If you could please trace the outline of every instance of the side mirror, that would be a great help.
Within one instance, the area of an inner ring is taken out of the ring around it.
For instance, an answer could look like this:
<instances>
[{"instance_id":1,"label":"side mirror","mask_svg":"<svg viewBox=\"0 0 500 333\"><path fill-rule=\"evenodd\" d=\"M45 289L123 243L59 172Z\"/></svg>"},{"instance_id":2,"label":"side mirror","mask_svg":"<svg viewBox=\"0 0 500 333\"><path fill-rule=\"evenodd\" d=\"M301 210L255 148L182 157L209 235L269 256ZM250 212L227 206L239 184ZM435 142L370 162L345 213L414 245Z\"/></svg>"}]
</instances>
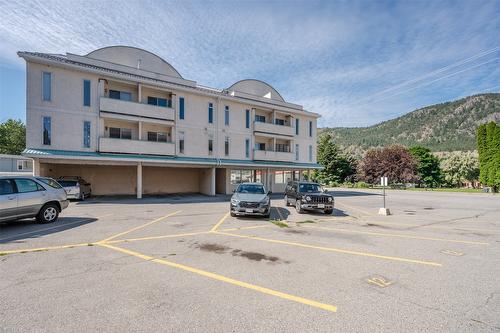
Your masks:
<instances>
[{"instance_id":1,"label":"side mirror","mask_svg":"<svg viewBox=\"0 0 500 333\"><path fill-rule=\"evenodd\" d=\"M232 193L235 193L236 191L236 189L234 189L233 188Z\"/></svg>"},{"instance_id":2,"label":"side mirror","mask_svg":"<svg viewBox=\"0 0 500 333\"><path fill-rule=\"evenodd\" d=\"M268 191L267 195L268 193L268 195L272 194L272 191Z\"/></svg>"}]
</instances>

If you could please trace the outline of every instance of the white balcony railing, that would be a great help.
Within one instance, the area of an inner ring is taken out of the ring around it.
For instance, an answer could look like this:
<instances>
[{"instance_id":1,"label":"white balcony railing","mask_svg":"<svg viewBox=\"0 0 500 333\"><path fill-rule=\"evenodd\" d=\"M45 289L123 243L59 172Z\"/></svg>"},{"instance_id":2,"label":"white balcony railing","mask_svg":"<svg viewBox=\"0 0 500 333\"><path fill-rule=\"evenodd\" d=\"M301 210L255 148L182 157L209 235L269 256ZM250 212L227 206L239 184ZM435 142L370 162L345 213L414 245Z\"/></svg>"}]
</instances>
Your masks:
<instances>
[{"instance_id":1,"label":"white balcony railing","mask_svg":"<svg viewBox=\"0 0 500 333\"><path fill-rule=\"evenodd\" d=\"M271 123L259 122L254 122L254 130L260 132L269 133L288 136L292 136L295 134L295 130L293 127L285 125L279 125Z\"/></svg>"},{"instance_id":2,"label":"white balcony railing","mask_svg":"<svg viewBox=\"0 0 500 333\"><path fill-rule=\"evenodd\" d=\"M169 120L173 121L174 119L175 112L173 108L163 107L147 104L120 100L103 97L100 97L100 111L106 111L121 114L133 116L154 118L164 120Z\"/></svg>"},{"instance_id":3,"label":"white balcony railing","mask_svg":"<svg viewBox=\"0 0 500 333\"><path fill-rule=\"evenodd\" d=\"M254 160L275 161L277 161L292 162L294 158L294 153L290 152L271 151L269 150L254 150Z\"/></svg>"},{"instance_id":4,"label":"white balcony railing","mask_svg":"<svg viewBox=\"0 0 500 333\"><path fill-rule=\"evenodd\" d=\"M99 149L101 152L124 153L138 154L161 155L175 155L175 144L167 142L160 142L137 140L120 139L104 137L99 137Z\"/></svg>"}]
</instances>

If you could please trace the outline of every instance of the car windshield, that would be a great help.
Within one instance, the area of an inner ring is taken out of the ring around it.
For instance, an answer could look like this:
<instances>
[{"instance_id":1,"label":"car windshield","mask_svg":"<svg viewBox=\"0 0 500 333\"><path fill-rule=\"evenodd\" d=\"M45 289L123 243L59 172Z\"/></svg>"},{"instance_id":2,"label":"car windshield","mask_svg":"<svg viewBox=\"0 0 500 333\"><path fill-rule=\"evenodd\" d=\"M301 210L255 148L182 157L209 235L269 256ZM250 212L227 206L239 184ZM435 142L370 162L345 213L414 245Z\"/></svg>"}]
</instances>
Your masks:
<instances>
[{"instance_id":1,"label":"car windshield","mask_svg":"<svg viewBox=\"0 0 500 333\"><path fill-rule=\"evenodd\" d=\"M59 180L58 182L61 186L66 187L77 186L77 181L67 180Z\"/></svg>"},{"instance_id":2,"label":"car windshield","mask_svg":"<svg viewBox=\"0 0 500 333\"><path fill-rule=\"evenodd\" d=\"M299 192L309 193L314 192L321 192L321 187L317 184L300 184L299 187Z\"/></svg>"},{"instance_id":3,"label":"car windshield","mask_svg":"<svg viewBox=\"0 0 500 333\"><path fill-rule=\"evenodd\" d=\"M241 184L237 189L236 193L241 193L260 194L264 194L265 192L263 185L251 184Z\"/></svg>"},{"instance_id":4,"label":"car windshield","mask_svg":"<svg viewBox=\"0 0 500 333\"><path fill-rule=\"evenodd\" d=\"M38 177L37 179L45 184L46 184L54 188L61 188L61 185L53 179L51 178Z\"/></svg>"}]
</instances>

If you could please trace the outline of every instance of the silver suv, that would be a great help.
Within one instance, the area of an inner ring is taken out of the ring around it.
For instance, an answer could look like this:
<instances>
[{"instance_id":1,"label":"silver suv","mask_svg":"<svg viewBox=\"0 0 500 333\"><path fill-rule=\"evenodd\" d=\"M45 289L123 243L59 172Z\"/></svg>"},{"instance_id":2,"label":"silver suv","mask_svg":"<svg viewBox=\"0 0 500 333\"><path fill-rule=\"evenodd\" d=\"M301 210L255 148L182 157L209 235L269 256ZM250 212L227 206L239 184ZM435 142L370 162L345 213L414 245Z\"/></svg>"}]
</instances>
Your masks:
<instances>
[{"instance_id":1,"label":"silver suv","mask_svg":"<svg viewBox=\"0 0 500 333\"><path fill-rule=\"evenodd\" d=\"M0 178L0 221L13 220L25 218L35 217L39 223L48 223L56 221L60 212L64 209L68 207L69 204L65 190L54 180L50 178L41 177L19 176L5 176Z\"/></svg>"}]
</instances>

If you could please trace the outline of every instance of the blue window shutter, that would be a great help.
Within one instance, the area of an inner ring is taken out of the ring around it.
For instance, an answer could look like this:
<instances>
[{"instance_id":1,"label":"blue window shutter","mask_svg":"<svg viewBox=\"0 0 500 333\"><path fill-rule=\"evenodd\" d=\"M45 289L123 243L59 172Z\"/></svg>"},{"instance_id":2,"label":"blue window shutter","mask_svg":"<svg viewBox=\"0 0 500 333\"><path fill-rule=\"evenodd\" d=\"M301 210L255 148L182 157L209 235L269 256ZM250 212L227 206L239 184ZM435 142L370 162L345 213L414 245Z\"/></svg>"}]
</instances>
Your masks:
<instances>
[{"instance_id":1,"label":"blue window shutter","mask_svg":"<svg viewBox=\"0 0 500 333\"><path fill-rule=\"evenodd\" d=\"M51 101L51 73L47 72L43 72L42 87L42 95L43 101Z\"/></svg>"},{"instance_id":2,"label":"blue window shutter","mask_svg":"<svg viewBox=\"0 0 500 333\"><path fill-rule=\"evenodd\" d=\"M184 106L185 108L184 101L184 97L180 97L179 100L179 119L184 119L185 113Z\"/></svg>"},{"instance_id":3,"label":"blue window shutter","mask_svg":"<svg viewBox=\"0 0 500 333\"><path fill-rule=\"evenodd\" d=\"M91 81L89 80L84 80L83 91L83 105L86 106L90 106L91 102Z\"/></svg>"},{"instance_id":4,"label":"blue window shutter","mask_svg":"<svg viewBox=\"0 0 500 333\"><path fill-rule=\"evenodd\" d=\"M250 110L247 109L246 112L246 128L250 128Z\"/></svg>"}]
</instances>

